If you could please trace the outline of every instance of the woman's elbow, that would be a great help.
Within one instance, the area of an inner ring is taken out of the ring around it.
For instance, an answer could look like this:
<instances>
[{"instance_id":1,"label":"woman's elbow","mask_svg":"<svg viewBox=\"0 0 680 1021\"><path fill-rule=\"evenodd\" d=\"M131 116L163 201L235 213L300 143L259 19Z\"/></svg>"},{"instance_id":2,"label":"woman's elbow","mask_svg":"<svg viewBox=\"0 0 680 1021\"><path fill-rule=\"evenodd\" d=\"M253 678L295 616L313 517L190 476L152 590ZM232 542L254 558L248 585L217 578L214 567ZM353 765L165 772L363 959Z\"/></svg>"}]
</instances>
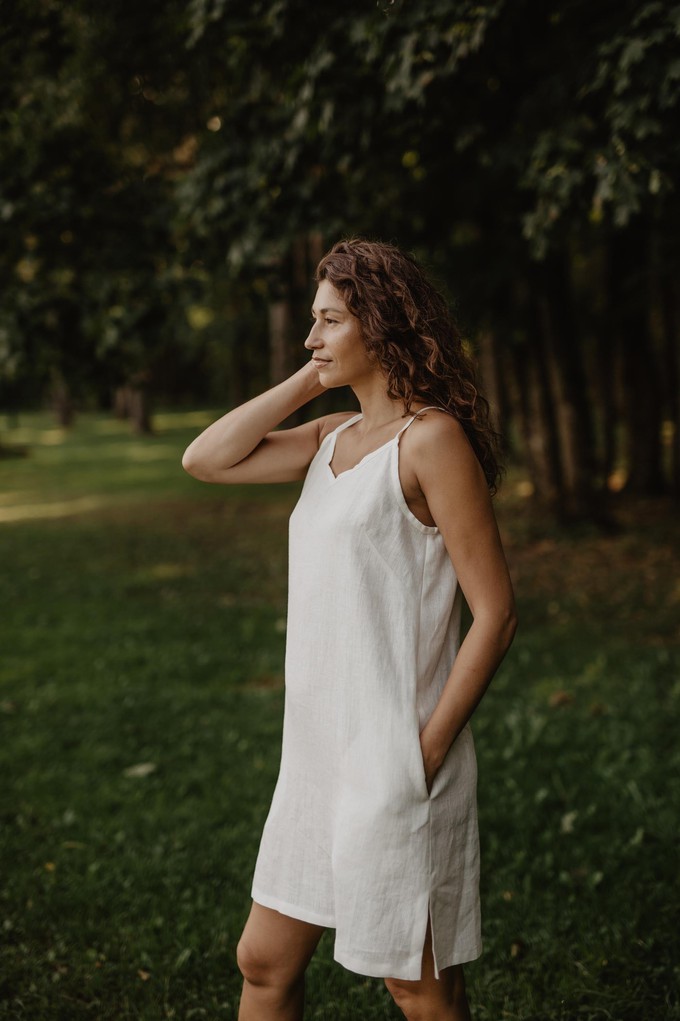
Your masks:
<instances>
[{"instance_id":1,"label":"woman's elbow","mask_svg":"<svg viewBox=\"0 0 680 1021\"><path fill-rule=\"evenodd\" d=\"M517 613L513 600L503 601L498 600L486 606L471 608L475 628L479 628L481 633L485 633L487 642L488 640L503 656L512 643L517 627Z\"/></svg>"},{"instance_id":2,"label":"woman's elbow","mask_svg":"<svg viewBox=\"0 0 680 1021\"><path fill-rule=\"evenodd\" d=\"M195 469L195 461L194 456L192 453L191 446L189 446L184 453L181 461L182 467L189 475L194 475Z\"/></svg>"},{"instance_id":3,"label":"woman's elbow","mask_svg":"<svg viewBox=\"0 0 680 1021\"><path fill-rule=\"evenodd\" d=\"M206 466L191 447L194 445L190 445L183 454L181 463L184 470L194 478L200 481L209 481L206 470Z\"/></svg>"},{"instance_id":4,"label":"woman's elbow","mask_svg":"<svg viewBox=\"0 0 680 1021\"><path fill-rule=\"evenodd\" d=\"M495 646L504 654L509 648L515 636L518 620L514 600L502 604L498 603L494 606L490 606L483 611L481 609L477 615L473 614L475 622L479 621L480 627L484 629Z\"/></svg>"},{"instance_id":5,"label":"woman's elbow","mask_svg":"<svg viewBox=\"0 0 680 1021\"><path fill-rule=\"evenodd\" d=\"M501 631L506 650L511 646L515 636L518 624L518 618L516 606L514 602L506 607L502 616L501 623Z\"/></svg>"}]
</instances>

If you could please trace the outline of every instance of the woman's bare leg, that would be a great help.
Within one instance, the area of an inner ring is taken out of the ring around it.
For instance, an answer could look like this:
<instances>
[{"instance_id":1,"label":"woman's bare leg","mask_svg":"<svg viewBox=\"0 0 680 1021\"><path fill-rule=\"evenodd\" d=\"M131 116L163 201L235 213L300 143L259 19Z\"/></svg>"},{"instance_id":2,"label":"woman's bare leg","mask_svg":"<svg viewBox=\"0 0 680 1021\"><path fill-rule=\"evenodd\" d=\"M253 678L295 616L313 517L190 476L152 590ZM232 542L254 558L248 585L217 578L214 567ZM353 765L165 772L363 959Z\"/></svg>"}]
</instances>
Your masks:
<instances>
[{"instance_id":1,"label":"woman's bare leg","mask_svg":"<svg viewBox=\"0 0 680 1021\"><path fill-rule=\"evenodd\" d=\"M416 982L386 978L385 983L395 1002L409 1021L472 1021L467 999L462 965L457 965L440 970L439 980L435 978L431 939L430 923L428 919L423 955L421 979Z\"/></svg>"},{"instance_id":2,"label":"woman's bare leg","mask_svg":"<svg viewBox=\"0 0 680 1021\"><path fill-rule=\"evenodd\" d=\"M238 1021L302 1021L304 998L304 973L324 931L323 927L296 920L254 902L237 949L237 961L244 978Z\"/></svg>"}]
</instances>

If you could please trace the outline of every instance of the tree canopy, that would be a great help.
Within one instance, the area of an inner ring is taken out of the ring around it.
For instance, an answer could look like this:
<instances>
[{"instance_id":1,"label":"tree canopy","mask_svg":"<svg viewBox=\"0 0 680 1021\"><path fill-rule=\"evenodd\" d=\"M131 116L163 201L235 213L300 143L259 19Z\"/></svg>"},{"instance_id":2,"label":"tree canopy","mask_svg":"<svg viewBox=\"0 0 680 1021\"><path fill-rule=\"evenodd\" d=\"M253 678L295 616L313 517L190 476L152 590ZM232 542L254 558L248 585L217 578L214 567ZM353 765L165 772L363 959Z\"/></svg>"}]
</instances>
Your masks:
<instances>
[{"instance_id":1,"label":"tree canopy","mask_svg":"<svg viewBox=\"0 0 680 1021\"><path fill-rule=\"evenodd\" d=\"M436 0L424 7L403 1L309 6L297 0L191 0L190 4L114 0L102 8L86 0L18 0L0 29L0 66L6 86L0 118L0 221L5 298L0 319L0 387L7 401L36 394L48 384L106 391L121 381L179 394L219 344L230 352L231 397L265 383L242 348L245 336L266 329L268 303L306 304L310 267L323 244L352 233L381 237L412 248L431 267L460 309L508 439L528 461L538 493L575 515L591 507L618 472L641 492L680 487L678 436L678 311L673 282L678 266L678 107L680 83L680 4L562 0Z\"/></svg>"}]
</instances>

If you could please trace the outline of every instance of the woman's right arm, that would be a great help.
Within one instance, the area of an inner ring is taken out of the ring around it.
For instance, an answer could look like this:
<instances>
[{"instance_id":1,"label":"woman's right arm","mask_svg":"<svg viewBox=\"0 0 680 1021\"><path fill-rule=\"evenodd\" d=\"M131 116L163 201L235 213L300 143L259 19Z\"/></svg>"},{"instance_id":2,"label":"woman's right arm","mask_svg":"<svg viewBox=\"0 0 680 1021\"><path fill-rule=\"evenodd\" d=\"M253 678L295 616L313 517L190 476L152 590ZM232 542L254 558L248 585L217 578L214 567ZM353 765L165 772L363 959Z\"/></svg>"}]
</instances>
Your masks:
<instances>
[{"instance_id":1,"label":"woman's right arm","mask_svg":"<svg viewBox=\"0 0 680 1021\"><path fill-rule=\"evenodd\" d=\"M189 474L202 481L216 483L262 483L295 481L303 479L308 467L319 448L321 428L325 419L321 418L290 429L273 431L278 424L299 408L326 390L320 383L317 369L309 362L286 380L231 411L205 429L189 446L183 456L182 465Z\"/></svg>"}]
</instances>

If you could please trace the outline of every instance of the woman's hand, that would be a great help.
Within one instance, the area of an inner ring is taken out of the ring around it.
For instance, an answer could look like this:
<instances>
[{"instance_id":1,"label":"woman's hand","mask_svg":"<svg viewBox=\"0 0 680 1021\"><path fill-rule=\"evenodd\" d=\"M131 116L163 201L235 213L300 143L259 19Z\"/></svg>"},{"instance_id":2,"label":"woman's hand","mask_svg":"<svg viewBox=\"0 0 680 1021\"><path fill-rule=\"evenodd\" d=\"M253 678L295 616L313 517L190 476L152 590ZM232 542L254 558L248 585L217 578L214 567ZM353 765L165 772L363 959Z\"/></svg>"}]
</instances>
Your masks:
<instances>
[{"instance_id":1,"label":"woman's hand","mask_svg":"<svg viewBox=\"0 0 680 1021\"><path fill-rule=\"evenodd\" d=\"M440 753L436 750L428 739L426 732L427 728L424 728L420 735L420 744L427 789L429 795L431 793L435 777L443 761Z\"/></svg>"}]
</instances>

